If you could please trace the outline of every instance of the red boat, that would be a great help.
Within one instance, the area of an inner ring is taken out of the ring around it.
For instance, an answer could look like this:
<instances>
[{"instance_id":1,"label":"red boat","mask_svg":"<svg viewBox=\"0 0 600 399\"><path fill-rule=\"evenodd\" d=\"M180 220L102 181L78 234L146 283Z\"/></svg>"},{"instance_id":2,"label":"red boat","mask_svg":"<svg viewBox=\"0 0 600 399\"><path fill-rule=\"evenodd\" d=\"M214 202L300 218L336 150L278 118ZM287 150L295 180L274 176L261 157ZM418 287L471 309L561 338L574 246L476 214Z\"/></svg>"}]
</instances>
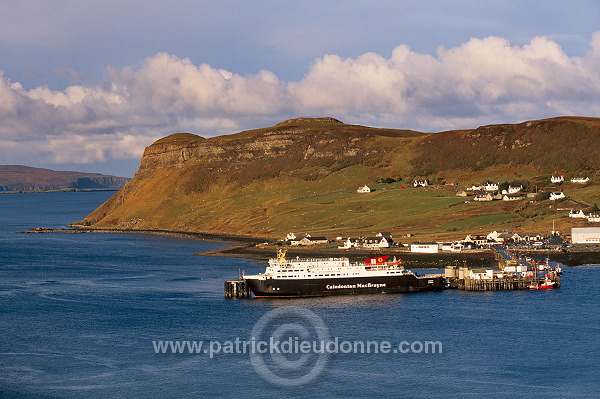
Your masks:
<instances>
[{"instance_id":1,"label":"red boat","mask_svg":"<svg viewBox=\"0 0 600 399\"><path fill-rule=\"evenodd\" d=\"M553 281L547 278L543 281L545 282L536 283L532 283L529 287L531 289L551 289L556 288L556 282Z\"/></svg>"}]
</instances>

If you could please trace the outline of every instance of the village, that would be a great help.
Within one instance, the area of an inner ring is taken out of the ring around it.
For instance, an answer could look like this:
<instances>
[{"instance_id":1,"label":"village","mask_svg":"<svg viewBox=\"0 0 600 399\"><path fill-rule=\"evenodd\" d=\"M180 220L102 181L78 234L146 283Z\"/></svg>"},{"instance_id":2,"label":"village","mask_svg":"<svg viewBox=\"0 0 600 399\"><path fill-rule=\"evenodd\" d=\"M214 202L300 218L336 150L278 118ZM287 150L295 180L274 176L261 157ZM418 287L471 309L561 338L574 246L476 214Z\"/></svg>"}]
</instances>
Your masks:
<instances>
[{"instance_id":1,"label":"village","mask_svg":"<svg viewBox=\"0 0 600 399\"><path fill-rule=\"evenodd\" d=\"M391 232L378 232L368 236L327 238L323 236L312 236L308 233L289 233L286 238L280 241L280 245L301 246L326 245L337 244L337 249L346 250L360 249L365 250L393 249L415 253L461 252L489 249L499 245L510 245L516 248L558 250L567 246L595 244L600 243L600 227L571 227L571 234L562 234L554 229L546 234L538 232L517 232L502 230L494 230L487 234L466 234L465 238L448 242L416 242L413 234L406 233L401 236L407 243L396 242ZM564 175L551 175L552 191L543 191L525 192L523 185L514 185L488 182L478 185L473 185L456 193L457 197L465 197L465 202L471 200L479 202L493 201L546 200L561 202L568 198L564 192L555 190L565 182ZM593 211L587 214L581 209L568 208L568 217L600 223L600 213L594 203ZM413 179L412 188L430 187L429 179ZM570 179L571 183L588 185L590 178L577 176ZM355 191L359 194L371 193L375 190L366 185L360 187ZM571 203L580 205L583 209L589 206L572 199ZM447 185L458 185L453 181L443 183Z\"/></svg>"},{"instance_id":2,"label":"village","mask_svg":"<svg viewBox=\"0 0 600 399\"><path fill-rule=\"evenodd\" d=\"M460 252L474 250L488 249L500 245L532 246L547 249L555 249L568 245L566 240L558 235L545 236L538 233L516 233L511 231L497 230L485 235L468 234L464 239L450 242L429 242L423 243L419 242L405 243L395 242L391 232L379 232L372 236L351 238L336 237L333 241L321 236L312 236L307 233L300 234L290 233L279 244L294 246L307 246L340 243L336 248L346 250L359 249L376 250L393 248L399 250L416 253ZM576 240L579 236L577 233L580 229L574 228ZM600 228L597 228L598 236L600 238ZM589 243L593 242L588 240L580 243ZM589 232L593 232L597 229L592 228ZM410 233L403 237L411 237Z\"/></svg>"}]
</instances>

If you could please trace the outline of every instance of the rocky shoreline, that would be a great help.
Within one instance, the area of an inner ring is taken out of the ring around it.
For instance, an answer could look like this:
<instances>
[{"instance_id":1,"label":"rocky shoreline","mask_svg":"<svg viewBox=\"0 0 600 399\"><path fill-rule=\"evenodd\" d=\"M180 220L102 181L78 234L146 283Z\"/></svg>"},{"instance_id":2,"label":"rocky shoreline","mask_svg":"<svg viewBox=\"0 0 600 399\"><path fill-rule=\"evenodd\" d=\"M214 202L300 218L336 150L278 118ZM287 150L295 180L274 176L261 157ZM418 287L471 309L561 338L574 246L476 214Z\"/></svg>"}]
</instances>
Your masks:
<instances>
[{"instance_id":1,"label":"rocky shoreline","mask_svg":"<svg viewBox=\"0 0 600 399\"><path fill-rule=\"evenodd\" d=\"M201 232L178 231L158 229L114 229L81 227L58 229L38 227L20 233L70 233L74 234L93 233L146 234L231 244L218 249L197 253L192 255L201 256L230 257L265 261L273 257L279 248L285 248L288 252L287 257L347 257L353 260L358 260L370 257L374 257L385 253L402 259L407 268L442 268L448 265L466 266L471 268L484 267L492 267L497 264L494 252L490 250L465 251L458 253L437 253L433 254L413 253L396 248L381 250L339 249L331 246L301 247L282 246L271 239L247 236ZM540 261L548 257L551 261L558 262L568 266L576 266L588 264L600 264L600 248L595 247L587 248L580 248L572 247L554 251L543 250L517 251L520 256L529 256Z\"/></svg>"}]
</instances>

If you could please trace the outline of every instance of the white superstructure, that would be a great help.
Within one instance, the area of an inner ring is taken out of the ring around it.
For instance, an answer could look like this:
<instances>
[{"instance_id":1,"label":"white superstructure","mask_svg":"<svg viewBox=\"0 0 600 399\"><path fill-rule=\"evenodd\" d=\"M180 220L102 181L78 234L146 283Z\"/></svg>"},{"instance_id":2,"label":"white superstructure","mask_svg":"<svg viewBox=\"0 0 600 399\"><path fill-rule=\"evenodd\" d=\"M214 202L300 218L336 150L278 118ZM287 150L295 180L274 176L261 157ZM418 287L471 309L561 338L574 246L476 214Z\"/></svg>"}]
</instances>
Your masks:
<instances>
[{"instance_id":1,"label":"white superstructure","mask_svg":"<svg viewBox=\"0 0 600 399\"><path fill-rule=\"evenodd\" d=\"M269 260L269 265L264 273L256 275L245 275L244 279L253 279L264 280L268 278L279 279L312 279L335 278L352 278L386 276L409 274L414 274L406 269L395 258L388 263L387 256L383 256L369 259L364 263L356 262L350 262L348 258L324 258L312 259L298 258L291 260L285 259L285 251L279 251L277 258L273 258Z\"/></svg>"}]
</instances>

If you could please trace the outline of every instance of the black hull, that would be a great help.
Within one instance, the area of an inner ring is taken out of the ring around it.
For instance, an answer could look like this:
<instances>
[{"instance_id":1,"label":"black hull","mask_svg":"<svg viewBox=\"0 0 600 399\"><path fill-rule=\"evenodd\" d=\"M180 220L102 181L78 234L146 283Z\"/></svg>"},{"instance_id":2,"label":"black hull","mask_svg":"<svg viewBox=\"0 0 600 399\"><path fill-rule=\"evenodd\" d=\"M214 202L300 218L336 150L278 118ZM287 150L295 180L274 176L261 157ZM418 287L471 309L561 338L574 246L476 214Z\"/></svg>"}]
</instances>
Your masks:
<instances>
[{"instance_id":1,"label":"black hull","mask_svg":"<svg viewBox=\"0 0 600 399\"><path fill-rule=\"evenodd\" d=\"M268 278L264 280L248 279L246 281L250 289L256 297L299 297L366 294L389 293L399 293L442 290L445 285L445 279L441 277L428 278L411 275L364 277L325 279L276 279Z\"/></svg>"}]
</instances>

